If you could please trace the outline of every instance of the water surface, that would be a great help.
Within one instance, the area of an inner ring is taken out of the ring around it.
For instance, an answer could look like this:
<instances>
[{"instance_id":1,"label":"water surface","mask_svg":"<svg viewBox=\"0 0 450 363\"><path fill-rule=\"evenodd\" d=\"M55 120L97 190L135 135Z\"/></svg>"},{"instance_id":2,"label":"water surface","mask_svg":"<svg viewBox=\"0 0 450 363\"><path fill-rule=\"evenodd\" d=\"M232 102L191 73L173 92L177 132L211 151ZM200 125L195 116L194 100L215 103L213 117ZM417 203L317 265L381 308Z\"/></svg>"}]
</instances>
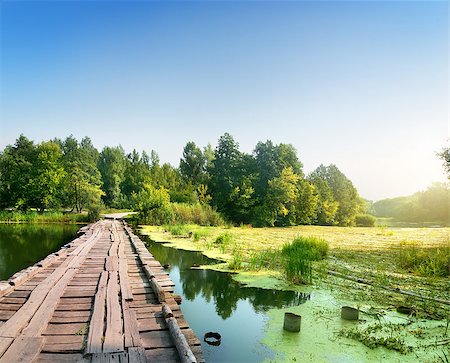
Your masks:
<instances>
[{"instance_id":1,"label":"water surface","mask_svg":"<svg viewBox=\"0 0 450 363\"><path fill-rule=\"evenodd\" d=\"M267 320L266 311L270 308L279 308L298 305L306 301L308 297L301 293L290 291L283 291L244 287L234 281L229 273L220 272L209 270L191 269L192 266L216 263L216 261L209 259L198 252L179 250L153 242L146 236L140 237L147 242L150 251L161 264L170 264L169 273L175 285L175 292L184 298L181 307L184 315L190 326L202 342L202 347L206 362L231 362L235 363L260 362L265 359L275 357L274 353L265 345L259 342L263 336L265 324ZM204 334L211 331L220 333L222 337L220 346L211 346L203 341Z\"/></svg>"},{"instance_id":2,"label":"water surface","mask_svg":"<svg viewBox=\"0 0 450 363\"><path fill-rule=\"evenodd\" d=\"M0 223L0 280L6 280L15 273L39 261L44 258L49 254L58 250L61 246L75 238L80 225L70 224L4 224Z\"/></svg>"}]
</instances>

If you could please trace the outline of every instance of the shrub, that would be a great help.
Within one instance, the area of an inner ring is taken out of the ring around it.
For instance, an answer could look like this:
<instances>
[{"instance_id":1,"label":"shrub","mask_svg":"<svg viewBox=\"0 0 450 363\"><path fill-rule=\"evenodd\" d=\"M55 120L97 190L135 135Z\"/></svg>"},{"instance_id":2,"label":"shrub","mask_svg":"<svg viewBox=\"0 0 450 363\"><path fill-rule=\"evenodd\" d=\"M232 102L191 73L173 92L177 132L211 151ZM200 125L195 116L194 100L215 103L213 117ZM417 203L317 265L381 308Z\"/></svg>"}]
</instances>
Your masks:
<instances>
[{"instance_id":1,"label":"shrub","mask_svg":"<svg viewBox=\"0 0 450 363\"><path fill-rule=\"evenodd\" d=\"M138 212L137 218L140 223L147 223L157 225L161 225L172 221L173 214L170 202L170 198L166 189L162 188L157 189L149 184L145 184L143 189L137 194L133 194L134 209Z\"/></svg>"},{"instance_id":2,"label":"shrub","mask_svg":"<svg viewBox=\"0 0 450 363\"><path fill-rule=\"evenodd\" d=\"M356 216L355 221L356 226L361 227L374 227L376 222L376 217L372 216L374 215L366 214L360 214Z\"/></svg>"},{"instance_id":3,"label":"shrub","mask_svg":"<svg viewBox=\"0 0 450 363\"><path fill-rule=\"evenodd\" d=\"M204 226L220 226L225 223L223 219L219 213L209 205L203 205L199 203L195 204L175 203L172 204L173 216L173 222L179 224L196 224Z\"/></svg>"},{"instance_id":4,"label":"shrub","mask_svg":"<svg viewBox=\"0 0 450 363\"><path fill-rule=\"evenodd\" d=\"M450 276L450 241L446 246L425 248L418 243L404 241L401 245L398 256L398 263L400 267L423 276L446 277Z\"/></svg>"},{"instance_id":5,"label":"shrub","mask_svg":"<svg viewBox=\"0 0 450 363\"><path fill-rule=\"evenodd\" d=\"M94 205L90 207L88 211L88 215L87 217L90 222L94 222L100 219L100 215L102 210L102 206L100 205Z\"/></svg>"},{"instance_id":6,"label":"shrub","mask_svg":"<svg viewBox=\"0 0 450 363\"><path fill-rule=\"evenodd\" d=\"M173 235L176 236L187 236L189 232L189 228L185 225L182 225L177 224L173 225L165 225L165 229Z\"/></svg>"},{"instance_id":7,"label":"shrub","mask_svg":"<svg viewBox=\"0 0 450 363\"><path fill-rule=\"evenodd\" d=\"M315 261L323 259L327 256L329 247L327 242L323 239L312 237L296 237L292 243L284 245L281 251L281 253L283 260L283 265L286 276L287 279L295 283L299 282L308 283L312 282L312 261Z\"/></svg>"}]
</instances>

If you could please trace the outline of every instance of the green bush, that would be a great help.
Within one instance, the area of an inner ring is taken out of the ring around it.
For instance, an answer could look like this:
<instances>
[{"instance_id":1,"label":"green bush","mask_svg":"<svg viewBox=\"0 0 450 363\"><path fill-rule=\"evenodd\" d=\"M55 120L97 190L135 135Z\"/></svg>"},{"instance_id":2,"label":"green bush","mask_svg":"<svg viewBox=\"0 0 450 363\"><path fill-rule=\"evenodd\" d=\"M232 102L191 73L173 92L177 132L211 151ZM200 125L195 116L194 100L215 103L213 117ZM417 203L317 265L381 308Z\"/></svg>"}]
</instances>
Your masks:
<instances>
[{"instance_id":1,"label":"green bush","mask_svg":"<svg viewBox=\"0 0 450 363\"><path fill-rule=\"evenodd\" d=\"M329 247L327 242L323 239L312 237L296 237L292 243L284 245L281 251L283 261L283 265L286 277L290 281L296 283L300 282L305 283L310 283L312 280L312 261L315 261L323 259L327 256Z\"/></svg>"},{"instance_id":2,"label":"green bush","mask_svg":"<svg viewBox=\"0 0 450 363\"><path fill-rule=\"evenodd\" d=\"M189 233L189 229L186 225L182 225L177 224L173 225L165 225L165 229L173 235L176 236L187 236Z\"/></svg>"},{"instance_id":3,"label":"green bush","mask_svg":"<svg viewBox=\"0 0 450 363\"><path fill-rule=\"evenodd\" d=\"M407 270L423 276L436 277L446 277L450 276L450 241L447 246L426 248L417 243L403 242L399 250L398 261L399 266Z\"/></svg>"},{"instance_id":4,"label":"green bush","mask_svg":"<svg viewBox=\"0 0 450 363\"><path fill-rule=\"evenodd\" d=\"M132 197L134 205L134 209L138 212L137 217L138 222L156 225L161 225L172 222L173 216L173 212L171 207L169 194L165 188L156 188L149 184L145 184L143 189Z\"/></svg>"},{"instance_id":5,"label":"green bush","mask_svg":"<svg viewBox=\"0 0 450 363\"><path fill-rule=\"evenodd\" d=\"M172 204L173 216L173 223L180 224L195 224L205 226L220 226L225 223L223 219L220 214L209 205L203 205L199 203L195 204L175 203Z\"/></svg>"},{"instance_id":6,"label":"green bush","mask_svg":"<svg viewBox=\"0 0 450 363\"><path fill-rule=\"evenodd\" d=\"M374 227L376 222L376 217L372 216L374 215L366 214L360 214L355 217L355 222L356 226L361 227Z\"/></svg>"},{"instance_id":7,"label":"green bush","mask_svg":"<svg viewBox=\"0 0 450 363\"><path fill-rule=\"evenodd\" d=\"M102 211L103 206L101 205L94 205L89 208L87 217L89 221L90 222L94 222L100 219L100 215Z\"/></svg>"}]
</instances>

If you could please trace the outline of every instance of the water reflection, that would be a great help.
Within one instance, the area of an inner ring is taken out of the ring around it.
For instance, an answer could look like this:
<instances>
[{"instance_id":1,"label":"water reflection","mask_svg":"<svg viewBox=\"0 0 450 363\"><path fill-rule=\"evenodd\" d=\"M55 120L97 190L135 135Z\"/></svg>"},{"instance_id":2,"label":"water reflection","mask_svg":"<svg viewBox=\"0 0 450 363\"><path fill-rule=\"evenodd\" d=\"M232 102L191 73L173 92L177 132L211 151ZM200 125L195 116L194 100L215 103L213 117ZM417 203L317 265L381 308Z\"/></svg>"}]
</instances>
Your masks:
<instances>
[{"instance_id":1,"label":"water reflection","mask_svg":"<svg viewBox=\"0 0 450 363\"><path fill-rule=\"evenodd\" d=\"M244 288L232 279L231 274L208 270L190 269L194 265L202 265L216 263L216 261L208 258L198 252L187 251L164 247L160 243L156 243L143 236L147 243L151 252L161 264L170 264L171 268L176 267L180 270L180 281L185 298L189 300L194 300L196 296L201 295L208 302L214 301L218 315L225 319L231 316L235 310L239 300L248 300L251 304L256 312L262 312L272 308L280 308L298 305L305 302L309 298L309 294L291 291L284 291L246 287Z\"/></svg>"},{"instance_id":2,"label":"water reflection","mask_svg":"<svg viewBox=\"0 0 450 363\"><path fill-rule=\"evenodd\" d=\"M183 313L190 326L202 342L202 349L206 362L227 362L239 363L260 362L266 359L272 359L276 356L269 348L260 342L263 337L267 317L265 313L269 308L281 308L300 304L309 299L309 295L291 291L283 291L244 287L233 280L231 274L209 270L191 269L192 266L216 263L216 261L207 258L198 252L179 250L164 246L160 243L152 242L147 236L141 236L142 240L146 241L151 252L162 265L167 264L171 266L169 270L171 278L175 284L175 293L180 294L183 299L182 307ZM203 341L203 337L209 332L218 332L221 336L220 345L210 345Z\"/></svg>"},{"instance_id":3,"label":"water reflection","mask_svg":"<svg viewBox=\"0 0 450 363\"><path fill-rule=\"evenodd\" d=\"M79 225L63 224L0 224L0 280L4 280L10 277L16 272L37 262L58 249L64 244L70 241L76 237L76 233L80 227Z\"/></svg>"}]
</instances>

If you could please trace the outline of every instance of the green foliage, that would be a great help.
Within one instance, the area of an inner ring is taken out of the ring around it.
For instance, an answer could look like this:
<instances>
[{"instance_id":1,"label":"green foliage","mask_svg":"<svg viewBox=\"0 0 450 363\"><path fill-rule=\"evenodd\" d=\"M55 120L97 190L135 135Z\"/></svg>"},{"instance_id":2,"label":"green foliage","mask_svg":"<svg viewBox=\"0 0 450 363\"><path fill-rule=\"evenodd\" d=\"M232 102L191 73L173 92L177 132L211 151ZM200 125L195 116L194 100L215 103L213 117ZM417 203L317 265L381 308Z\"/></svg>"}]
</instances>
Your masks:
<instances>
[{"instance_id":1,"label":"green foliage","mask_svg":"<svg viewBox=\"0 0 450 363\"><path fill-rule=\"evenodd\" d=\"M143 189L138 193L133 194L132 199L134 204L134 208L138 213L137 218L140 223L144 223L158 225L166 224L172 222L173 213L171 208L169 195L166 189L162 188L156 188L149 184L145 184Z\"/></svg>"},{"instance_id":2,"label":"green foliage","mask_svg":"<svg viewBox=\"0 0 450 363\"><path fill-rule=\"evenodd\" d=\"M89 208L87 217L90 222L94 222L100 219L100 215L102 211L103 207L101 204L96 204L98 205L91 205Z\"/></svg>"},{"instance_id":3,"label":"green foliage","mask_svg":"<svg viewBox=\"0 0 450 363\"><path fill-rule=\"evenodd\" d=\"M398 262L399 266L406 270L416 273L423 276L438 277L446 277L450 276L450 241L447 246L441 247L423 248L417 243L413 243L405 241L401 246L398 253Z\"/></svg>"},{"instance_id":4,"label":"green foliage","mask_svg":"<svg viewBox=\"0 0 450 363\"><path fill-rule=\"evenodd\" d=\"M0 208L13 208L23 210L38 208L41 212L48 208L62 207L77 211L94 210L103 202L107 208L131 208L136 205L139 217L153 223L195 223L203 225L220 225L224 223L222 215L231 223L252 224L256 226L285 226L303 224L349 225L353 222L360 199L350 182L335 166L321 167L305 180L296 149L290 144L274 144L269 140L257 144L252 155L241 152L238 144L230 134L226 133L220 137L215 151L209 144L202 149L193 142L187 142L178 169L167 163L161 165L158 155L153 149L150 156L143 150L141 154L135 150L126 155L122 147L106 147L99 153L87 136L80 142L71 135L64 140L57 139L37 145L23 136L19 137L14 146L8 145L0 155ZM164 190L170 201L162 202L155 191ZM154 207L153 200L159 200L162 205Z\"/></svg>"},{"instance_id":5,"label":"green foliage","mask_svg":"<svg viewBox=\"0 0 450 363\"><path fill-rule=\"evenodd\" d=\"M265 250L256 252L251 255L249 261L248 266L250 270L270 269L275 270L282 266L283 264L281 252L280 250L275 250L269 249L271 250Z\"/></svg>"},{"instance_id":6,"label":"green foliage","mask_svg":"<svg viewBox=\"0 0 450 363\"><path fill-rule=\"evenodd\" d=\"M285 167L282 171L280 176L273 179L268 182L268 188L266 200L267 208L271 210L271 220L268 221L271 225L282 226L294 225L296 221L296 210L295 210L298 194L298 189L297 184L300 178L293 170L291 167Z\"/></svg>"},{"instance_id":7,"label":"green foliage","mask_svg":"<svg viewBox=\"0 0 450 363\"><path fill-rule=\"evenodd\" d=\"M217 226L224 225L225 222L221 216L215 209L208 205L196 204L174 203L172 204L173 218L173 223L182 224L196 224L204 226Z\"/></svg>"},{"instance_id":8,"label":"green foliage","mask_svg":"<svg viewBox=\"0 0 450 363\"><path fill-rule=\"evenodd\" d=\"M180 165L179 169L181 174L185 180L195 186L198 186L205 181L206 177L206 158L203 154L201 149L197 147L195 143L191 141L187 143L183 150L183 157L180 161Z\"/></svg>"},{"instance_id":9,"label":"green foliage","mask_svg":"<svg viewBox=\"0 0 450 363\"><path fill-rule=\"evenodd\" d=\"M349 226L354 225L356 215L364 210L364 202L351 182L334 164L327 166L320 165L309 177L318 188L322 198L322 204L325 209L326 217L331 224L335 221L342 226ZM332 215L337 205L337 208L334 216L330 216ZM330 194L331 190L332 198Z\"/></svg>"},{"instance_id":10,"label":"green foliage","mask_svg":"<svg viewBox=\"0 0 450 363\"><path fill-rule=\"evenodd\" d=\"M327 256L329 247L327 242L325 240L313 237L297 237L292 243L284 245L281 251L281 253L283 260L283 265L286 276L287 279L295 283L301 282L306 283L310 283L312 279L312 261L315 261L323 259Z\"/></svg>"},{"instance_id":11,"label":"green foliage","mask_svg":"<svg viewBox=\"0 0 450 363\"><path fill-rule=\"evenodd\" d=\"M233 239L232 235L229 233L222 233L215 239L214 243L220 245L227 245L231 243Z\"/></svg>"},{"instance_id":12,"label":"green foliage","mask_svg":"<svg viewBox=\"0 0 450 363\"><path fill-rule=\"evenodd\" d=\"M448 148L444 148L438 155L442 160L443 161L443 165L447 174L449 179L450 179L450 147L446 147Z\"/></svg>"},{"instance_id":13,"label":"green foliage","mask_svg":"<svg viewBox=\"0 0 450 363\"><path fill-rule=\"evenodd\" d=\"M373 207L376 217L389 217L399 221L408 222L433 222L441 224L450 225L450 215L449 211L450 199L450 183L433 183L427 190L416 193L410 196L381 200L374 203Z\"/></svg>"},{"instance_id":14,"label":"green foliage","mask_svg":"<svg viewBox=\"0 0 450 363\"><path fill-rule=\"evenodd\" d=\"M374 215L366 214L357 214L355 218L355 222L356 226L361 227L374 227L376 222L376 217L372 216Z\"/></svg>"},{"instance_id":15,"label":"green foliage","mask_svg":"<svg viewBox=\"0 0 450 363\"><path fill-rule=\"evenodd\" d=\"M173 225L164 225L165 229L173 235L176 236L187 236L189 233L189 227L185 225L175 224Z\"/></svg>"},{"instance_id":16,"label":"green foliage","mask_svg":"<svg viewBox=\"0 0 450 363\"><path fill-rule=\"evenodd\" d=\"M102 176L103 188L105 194L103 199L106 205L116 208L122 207L123 201L123 196L121 188L121 184L124 182L126 164L125 153L122 147L104 147L99 157L98 168Z\"/></svg>"},{"instance_id":17,"label":"green foliage","mask_svg":"<svg viewBox=\"0 0 450 363\"><path fill-rule=\"evenodd\" d=\"M17 222L36 223L51 223L55 222L72 223L80 223L89 222L87 214L68 213L64 213L57 211L46 211L43 213L39 213L35 211L29 211L25 212L17 211L0 211L0 221L4 222L19 223Z\"/></svg>"}]
</instances>

